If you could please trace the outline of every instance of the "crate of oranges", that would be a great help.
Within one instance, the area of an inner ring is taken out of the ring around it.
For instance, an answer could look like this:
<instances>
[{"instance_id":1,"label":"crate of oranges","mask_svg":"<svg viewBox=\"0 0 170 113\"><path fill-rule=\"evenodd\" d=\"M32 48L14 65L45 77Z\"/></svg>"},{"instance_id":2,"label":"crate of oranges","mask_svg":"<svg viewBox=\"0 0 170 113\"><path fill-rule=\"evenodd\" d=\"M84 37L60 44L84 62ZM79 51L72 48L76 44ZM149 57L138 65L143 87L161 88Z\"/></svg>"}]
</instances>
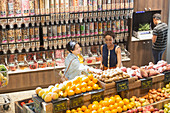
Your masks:
<instances>
[{"instance_id":1,"label":"crate of oranges","mask_svg":"<svg viewBox=\"0 0 170 113\"><path fill-rule=\"evenodd\" d=\"M76 109L67 110L66 113L72 113L76 112L80 113L84 112L85 113L118 113L116 112L120 113L124 111L127 111L129 109L133 109L133 108L135 105L135 103L130 101L130 100L126 98L122 99L119 95L114 95L116 96L112 96L109 98L103 98L105 99L98 102L99 101L95 101L91 104L90 104L87 106L84 105Z\"/></svg>"}]
</instances>

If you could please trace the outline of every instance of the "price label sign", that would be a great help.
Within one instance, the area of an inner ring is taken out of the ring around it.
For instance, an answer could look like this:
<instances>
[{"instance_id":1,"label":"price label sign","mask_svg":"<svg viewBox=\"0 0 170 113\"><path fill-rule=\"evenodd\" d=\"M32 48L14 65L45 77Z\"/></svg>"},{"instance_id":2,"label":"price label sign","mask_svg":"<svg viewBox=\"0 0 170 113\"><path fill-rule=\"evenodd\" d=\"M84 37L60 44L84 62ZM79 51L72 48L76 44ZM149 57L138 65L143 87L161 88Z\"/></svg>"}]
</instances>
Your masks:
<instances>
[{"instance_id":1,"label":"price label sign","mask_svg":"<svg viewBox=\"0 0 170 113\"><path fill-rule=\"evenodd\" d=\"M83 104L84 106L83 94L78 94L80 95L76 95L69 97L70 101L70 107L71 109L82 106Z\"/></svg>"},{"instance_id":2,"label":"price label sign","mask_svg":"<svg viewBox=\"0 0 170 113\"><path fill-rule=\"evenodd\" d=\"M104 90L102 89L100 90L91 92L91 103L95 102L93 101L98 101L98 102L104 99Z\"/></svg>"},{"instance_id":3,"label":"price label sign","mask_svg":"<svg viewBox=\"0 0 170 113\"><path fill-rule=\"evenodd\" d=\"M148 88L152 87L152 78L150 77L142 79L140 79L141 81L141 88L144 89L150 89Z\"/></svg>"},{"instance_id":4,"label":"price label sign","mask_svg":"<svg viewBox=\"0 0 170 113\"><path fill-rule=\"evenodd\" d=\"M57 113L58 112L67 110L67 99L62 99L60 100L51 102L53 103L53 107L54 109L53 108L54 111L52 112Z\"/></svg>"},{"instance_id":5,"label":"price label sign","mask_svg":"<svg viewBox=\"0 0 170 113\"><path fill-rule=\"evenodd\" d=\"M116 81L116 84L117 92L121 92L129 89L129 84L128 79L123 79L125 80Z\"/></svg>"},{"instance_id":6,"label":"price label sign","mask_svg":"<svg viewBox=\"0 0 170 113\"><path fill-rule=\"evenodd\" d=\"M164 76L164 80L165 82L169 82L170 80L170 71L166 71L168 72L164 72L165 78Z\"/></svg>"}]
</instances>

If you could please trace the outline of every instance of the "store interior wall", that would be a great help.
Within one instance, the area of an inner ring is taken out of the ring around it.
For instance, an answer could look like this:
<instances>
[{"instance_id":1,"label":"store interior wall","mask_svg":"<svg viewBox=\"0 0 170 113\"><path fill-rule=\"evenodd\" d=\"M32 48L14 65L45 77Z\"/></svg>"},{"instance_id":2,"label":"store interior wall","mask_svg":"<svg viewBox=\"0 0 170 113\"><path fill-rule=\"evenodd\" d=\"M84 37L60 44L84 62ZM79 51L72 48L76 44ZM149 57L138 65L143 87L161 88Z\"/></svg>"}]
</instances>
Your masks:
<instances>
[{"instance_id":1,"label":"store interior wall","mask_svg":"<svg viewBox=\"0 0 170 113\"><path fill-rule=\"evenodd\" d=\"M170 1L169 3L169 12L168 25L168 36L167 49L167 54L166 59L169 64L170 62Z\"/></svg>"}]
</instances>

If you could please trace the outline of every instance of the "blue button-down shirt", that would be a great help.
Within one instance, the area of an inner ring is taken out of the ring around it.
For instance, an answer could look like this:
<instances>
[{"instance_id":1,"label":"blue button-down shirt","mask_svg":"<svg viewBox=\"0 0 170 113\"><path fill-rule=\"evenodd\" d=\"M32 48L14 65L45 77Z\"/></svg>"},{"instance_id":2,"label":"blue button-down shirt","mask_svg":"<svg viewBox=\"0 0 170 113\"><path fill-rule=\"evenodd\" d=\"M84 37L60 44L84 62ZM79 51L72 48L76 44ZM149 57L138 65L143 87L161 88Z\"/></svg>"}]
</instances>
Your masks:
<instances>
[{"instance_id":1,"label":"blue button-down shirt","mask_svg":"<svg viewBox=\"0 0 170 113\"><path fill-rule=\"evenodd\" d=\"M86 72L87 74L87 68L88 70L89 66L84 66L86 65L81 64L77 56L71 53L69 53L65 60L65 64L66 68L65 71L66 71L69 65L70 64L70 66L67 72L64 72L66 77L70 80L75 78L76 76L80 76L82 71ZM71 62L71 65L70 63Z\"/></svg>"}]
</instances>

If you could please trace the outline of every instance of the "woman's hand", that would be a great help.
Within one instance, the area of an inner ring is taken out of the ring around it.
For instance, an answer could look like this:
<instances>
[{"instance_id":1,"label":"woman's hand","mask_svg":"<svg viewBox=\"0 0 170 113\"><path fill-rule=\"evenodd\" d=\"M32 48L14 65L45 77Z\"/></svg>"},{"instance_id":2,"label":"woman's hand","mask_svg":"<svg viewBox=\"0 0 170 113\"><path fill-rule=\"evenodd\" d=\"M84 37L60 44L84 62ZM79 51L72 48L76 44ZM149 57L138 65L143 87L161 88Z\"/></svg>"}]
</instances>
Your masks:
<instances>
[{"instance_id":1,"label":"woman's hand","mask_svg":"<svg viewBox=\"0 0 170 113\"><path fill-rule=\"evenodd\" d=\"M103 64L100 64L100 69L103 70Z\"/></svg>"}]
</instances>

